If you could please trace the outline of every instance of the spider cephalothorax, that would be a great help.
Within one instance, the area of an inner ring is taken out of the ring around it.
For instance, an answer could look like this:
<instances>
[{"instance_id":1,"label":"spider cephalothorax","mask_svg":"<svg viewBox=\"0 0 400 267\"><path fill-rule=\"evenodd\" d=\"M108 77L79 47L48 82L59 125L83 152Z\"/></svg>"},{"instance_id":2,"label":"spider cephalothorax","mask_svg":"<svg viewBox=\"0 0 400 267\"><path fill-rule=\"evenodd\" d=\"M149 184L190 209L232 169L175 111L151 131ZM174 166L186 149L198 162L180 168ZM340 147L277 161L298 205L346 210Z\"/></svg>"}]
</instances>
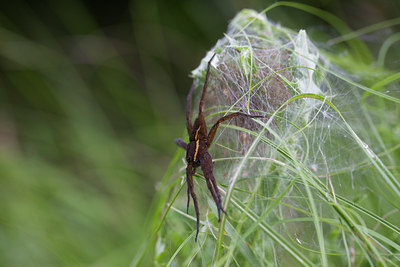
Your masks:
<instances>
[{"instance_id":1,"label":"spider cephalothorax","mask_svg":"<svg viewBox=\"0 0 400 267\"><path fill-rule=\"evenodd\" d=\"M221 211L225 213L222 207L222 201L213 172L213 165L212 158L208 151L208 149L212 143L220 123L232 118L239 116L250 117L248 118L265 117L263 116L256 116L238 112L227 115L219 119L212 127L208 133L203 111L204 101L208 85L208 82L210 74L210 64L215 55L215 53L208 63L206 77L200 102L198 116L193 125L190 118L192 95L194 88L194 84L193 84L187 97L187 102L186 125L189 137L189 142L187 145L181 138L175 139L175 143L187 151L186 156L187 166L186 171L187 193L188 198L187 203L187 212L188 212L190 200L190 196L193 198L197 221L197 229L195 241L197 241L199 230L199 209L196 195L194 191L193 178L196 168L200 166L202 170L209 190L216 204L218 212L218 218L220 221L220 215Z\"/></svg>"}]
</instances>

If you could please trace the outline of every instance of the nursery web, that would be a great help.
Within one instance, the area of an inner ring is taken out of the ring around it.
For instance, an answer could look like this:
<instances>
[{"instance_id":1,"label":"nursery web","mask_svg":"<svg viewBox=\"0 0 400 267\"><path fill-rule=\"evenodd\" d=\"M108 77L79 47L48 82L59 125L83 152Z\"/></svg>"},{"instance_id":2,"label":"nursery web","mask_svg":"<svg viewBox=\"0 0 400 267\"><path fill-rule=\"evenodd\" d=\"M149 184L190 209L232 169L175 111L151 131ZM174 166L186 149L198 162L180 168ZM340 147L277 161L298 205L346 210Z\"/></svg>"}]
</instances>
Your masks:
<instances>
[{"instance_id":1,"label":"nursery web","mask_svg":"<svg viewBox=\"0 0 400 267\"><path fill-rule=\"evenodd\" d=\"M370 241L379 239L377 232L360 229L373 229L380 215L392 212L387 226L399 239L400 230L390 222L400 219L398 213L392 211L399 208L398 182L371 148L378 143L377 138L368 134L370 130L366 121L370 116L362 106L360 90L348 81L354 78L332 64L324 57L324 53L311 42L304 30L294 32L271 22L263 15L249 10L244 10L231 21L227 32L208 53L192 74L196 88L194 102L198 102L203 86L207 63L215 53L204 107L208 126L212 125L222 116L229 113L239 111L254 115L265 115L263 119L236 118L221 125L210 150L214 160L214 174L224 194L228 216L220 225L216 220L216 211L200 173L197 180L201 210L204 215L200 238L200 255L203 260L212 256L217 260L223 234L217 235L222 226L231 241L226 244L224 262L247 260L260 264L267 258L285 264L318 258L323 265L327 264L328 257L337 256L341 264L350 262L350 246L370 262L372 258L382 260L379 250L389 251L395 245L382 238L380 244ZM185 197L182 193L182 200L174 204L174 209L184 215L186 208ZM347 210L349 203L353 204L351 213ZM192 117L197 117L195 104ZM239 256L232 256L236 250L240 251ZM389 260L396 262L399 258L395 257ZM182 172L185 163L183 159L181 168ZM253 244L250 250L245 245ZM285 258L286 253L293 257ZM367 209L370 213L360 212Z\"/></svg>"}]
</instances>

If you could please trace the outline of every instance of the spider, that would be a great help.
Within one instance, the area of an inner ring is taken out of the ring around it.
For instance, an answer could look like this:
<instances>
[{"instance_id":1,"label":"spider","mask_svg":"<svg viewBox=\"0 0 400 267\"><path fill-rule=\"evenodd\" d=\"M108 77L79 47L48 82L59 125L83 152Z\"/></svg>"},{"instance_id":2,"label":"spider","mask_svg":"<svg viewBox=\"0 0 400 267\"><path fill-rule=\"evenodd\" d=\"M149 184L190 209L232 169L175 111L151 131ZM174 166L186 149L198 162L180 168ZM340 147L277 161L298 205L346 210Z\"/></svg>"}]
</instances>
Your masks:
<instances>
[{"instance_id":1,"label":"spider","mask_svg":"<svg viewBox=\"0 0 400 267\"><path fill-rule=\"evenodd\" d=\"M212 143L220 123L235 117L241 116L250 118L263 117L237 112L221 117L211 128L207 135L207 128L203 112L204 101L207 90L210 73L210 65L215 55L215 53L208 63L205 81L201 98L199 105L199 113L193 125L190 118L191 112L192 95L195 85L192 85L187 98L186 122L186 126L189 137L189 144L185 143L182 139L178 138L174 140L177 145L186 150L186 158L187 164L186 171L187 193L187 213L188 213L190 201L190 196L192 197L194 204L197 222L197 228L195 242L197 242L199 231L199 209L196 195L194 191L193 176L195 174L196 168L200 166L202 170L209 190L217 207L218 213L218 222L220 220L221 211L226 214L226 213L222 207L222 201L215 178L214 179L212 158L208 150L208 149Z\"/></svg>"}]
</instances>

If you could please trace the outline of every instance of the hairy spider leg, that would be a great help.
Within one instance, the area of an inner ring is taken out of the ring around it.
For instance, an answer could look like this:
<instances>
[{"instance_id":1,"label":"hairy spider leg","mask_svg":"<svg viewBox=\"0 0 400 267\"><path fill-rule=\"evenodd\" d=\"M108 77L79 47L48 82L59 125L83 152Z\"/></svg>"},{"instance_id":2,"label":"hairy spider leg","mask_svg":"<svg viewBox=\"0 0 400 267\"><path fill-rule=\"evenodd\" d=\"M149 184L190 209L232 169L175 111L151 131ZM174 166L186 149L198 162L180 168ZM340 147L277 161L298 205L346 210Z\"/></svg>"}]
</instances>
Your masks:
<instances>
[{"instance_id":1,"label":"hairy spider leg","mask_svg":"<svg viewBox=\"0 0 400 267\"><path fill-rule=\"evenodd\" d=\"M209 132L207 140L208 145L207 149L209 148L212 143L220 123L238 116L242 116L250 118L265 118L265 116L251 115L239 112L237 112L225 116L219 119L212 127Z\"/></svg>"},{"instance_id":2,"label":"hairy spider leg","mask_svg":"<svg viewBox=\"0 0 400 267\"><path fill-rule=\"evenodd\" d=\"M187 214L189 214L189 210L190 200L191 192L192 188L191 188L189 180L188 175L186 175L187 191ZM188 172L189 170L188 171L188 167L187 165L186 171Z\"/></svg>"},{"instance_id":3,"label":"hairy spider leg","mask_svg":"<svg viewBox=\"0 0 400 267\"><path fill-rule=\"evenodd\" d=\"M199 232L199 219L200 215L198 206L197 197L193 189L194 185L193 184L193 179L192 175L195 173L195 169L189 164L188 163L186 170L186 177L188 189L188 193L190 191L194 204L197 222L197 229L196 233L195 242L197 242L197 240ZM189 198L188 200L188 205L189 203Z\"/></svg>"},{"instance_id":4,"label":"hairy spider leg","mask_svg":"<svg viewBox=\"0 0 400 267\"><path fill-rule=\"evenodd\" d=\"M191 112L191 108L192 96L195 85L194 83L193 83L187 97L187 102L186 121L186 126L189 137L192 131L192 124L190 116ZM177 138L173 140L177 145L187 151L188 145L188 144L184 142L181 138Z\"/></svg>"},{"instance_id":5,"label":"hairy spider leg","mask_svg":"<svg viewBox=\"0 0 400 267\"><path fill-rule=\"evenodd\" d=\"M207 183L208 188L216 204L218 212L218 221L220 221L220 213L221 211L226 214L222 207L222 201L216 182L215 178L213 174L213 164L211 155L207 152L206 152L201 162L201 168L202 170Z\"/></svg>"},{"instance_id":6,"label":"hairy spider leg","mask_svg":"<svg viewBox=\"0 0 400 267\"><path fill-rule=\"evenodd\" d=\"M194 185L193 184L193 179L192 177L195 172L195 167L194 169L192 165L188 164L186 169L186 173L187 193L187 214L189 213L190 199L190 195L193 199L196 213L197 225L197 230L196 235L195 242L197 242L197 238L199 231L199 210L197 201L197 197L193 189ZM176 144L186 150L187 150L188 146L181 138L178 138L174 140Z\"/></svg>"},{"instance_id":7,"label":"hairy spider leg","mask_svg":"<svg viewBox=\"0 0 400 267\"><path fill-rule=\"evenodd\" d=\"M187 186L187 214L189 214L190 199L190 196L191 192L190 194L191 191L189 186ZM187 179L188 181L187 177L186 179L187 185L188 183Z\"/></svg>"},{"instance_id":8,"label":"hairy spider leg","mask_svg":"<svg viewBox=\"0 0 400 267\"><path fill-rule=\"evenodd\" d=\"M177 138L175 139L174 140L174 141L177 145L185 150L187 150L188 144L186 144L181 138Z\"/></svg>"},{"instance_id":9,"label":"hairy spider leg","mask_svg":"<svg viewBox=\"0 0 400 267\"><path fill-rule=\"evenodd\" d=\"M204 101L208 86L208 82L210 74L210 66L212 61L216 54L214 54L209 61L207 67L207 69L205 81L203 88L202 96L199 105L199 115L203 113L203 111Z\"/></svg>"}]
</instances>

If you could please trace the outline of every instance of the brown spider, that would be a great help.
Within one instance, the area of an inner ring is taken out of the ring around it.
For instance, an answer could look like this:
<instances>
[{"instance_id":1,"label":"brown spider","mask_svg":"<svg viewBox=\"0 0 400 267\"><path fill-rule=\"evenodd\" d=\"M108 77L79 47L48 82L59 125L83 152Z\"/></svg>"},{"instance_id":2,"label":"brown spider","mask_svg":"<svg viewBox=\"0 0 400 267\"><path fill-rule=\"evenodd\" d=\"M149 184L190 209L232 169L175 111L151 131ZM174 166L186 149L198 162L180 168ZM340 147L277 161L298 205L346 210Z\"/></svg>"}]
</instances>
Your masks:
<instances>
[{"instance_id":1,"label":"brown spider","mask_svg":"<svg viewBox=\"0 0 400 267\"><path fill-rule=\"evenodd\" d=\"M256 116L238 112L230 114L220 118L212 127L207 135L207 128L203 112L204 101L207 89L210 72L210 64L215 55L215 53L208 63L206 76L202 94L199 106L199 114L193 125L190 118L192 95L194 88L194 84L193 84L187 97L186 127L189 135L189 144L186 144L182 139L178 138L174 140L176 144L186 150L186 158L187 164L186 171L187 193L187 214L189 208L190 196L193 198L197 221L197 230L195 240L196 243L199 231L199 209L196 195L194 191L193 179L192 177L195 172L196 168L200 166L203 172L209 190L216 204L218 211L218 221L220 221L220 213L221 211L226 214L222 207L222 202L216 181L213 174L213 165L212 158L208 151L208 149L212 143L220 123L238 116L253 118L265 116Z\"/></svg>"}]
</instances>

